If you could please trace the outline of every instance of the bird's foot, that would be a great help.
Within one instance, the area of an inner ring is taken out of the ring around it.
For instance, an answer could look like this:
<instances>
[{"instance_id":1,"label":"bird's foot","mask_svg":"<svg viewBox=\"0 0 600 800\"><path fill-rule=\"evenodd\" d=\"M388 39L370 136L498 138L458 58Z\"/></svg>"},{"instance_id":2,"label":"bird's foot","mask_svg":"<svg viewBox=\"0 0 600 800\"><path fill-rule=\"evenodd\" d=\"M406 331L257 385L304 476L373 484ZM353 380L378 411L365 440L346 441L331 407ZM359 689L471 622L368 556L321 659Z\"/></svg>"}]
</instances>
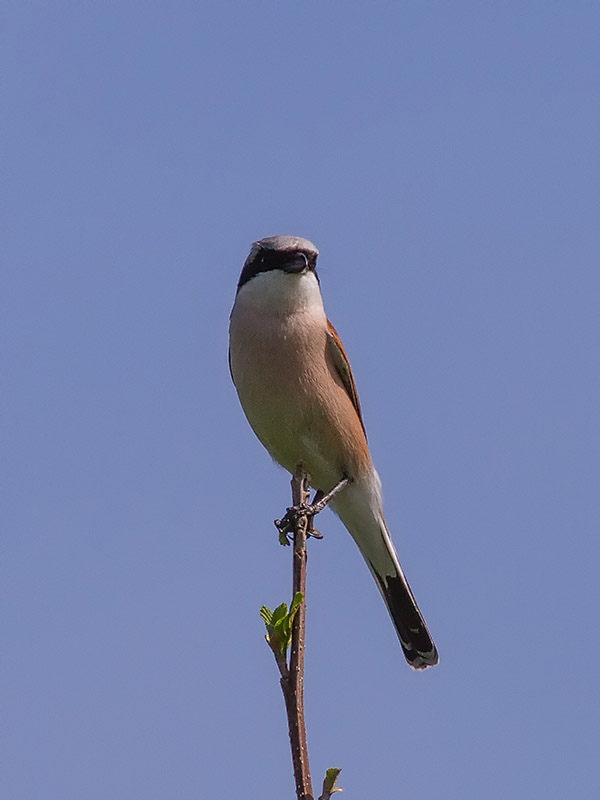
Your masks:
<instances>
[{"instance_id":1,"label":"bird's foot","mask_svg":"<svg viewBox=\"0 0 600 800\"><path fill-rule=\"evenodd\" d=\"M323 536L314 526L314 516L322 511L335 496L351 482L351 478L345 476L326 494L320 490L316 491L311 504L304 503L286 509L286 514L282 519L273 521L279 532L279 542L283 545L289 545L295 528L299 520L305 516L307 520L307 536L322 540Z\"/></svg>"},{"instance_id":2,"label":"bird's foot","mask_svg":"<svg viewBox=\"0 0 600 800\"><path fill-rule=\"evenodd\" d=\"M317 490L310 505L311 512L308 517L307 526L307 537L312 537L319 540L323 539L323 534L314 527L314 516L321 510L317 508L318 503L322 500L324 494L321 490Z\"/></svg>"},{"instance_id":3,"label":"bird's foot","mask_svg":"<svg viewBox=\"0 0 600 800\"><path fill-rule=\"evenodd\" d=\"M304 503L286 509L286 513L282 519L275 520L274 523L279 532L279 541L281 545L289 545L293 537L293 532L301 518L307 517L307 535L312 521L312 505Z\"/></svg>"}]
</instances>

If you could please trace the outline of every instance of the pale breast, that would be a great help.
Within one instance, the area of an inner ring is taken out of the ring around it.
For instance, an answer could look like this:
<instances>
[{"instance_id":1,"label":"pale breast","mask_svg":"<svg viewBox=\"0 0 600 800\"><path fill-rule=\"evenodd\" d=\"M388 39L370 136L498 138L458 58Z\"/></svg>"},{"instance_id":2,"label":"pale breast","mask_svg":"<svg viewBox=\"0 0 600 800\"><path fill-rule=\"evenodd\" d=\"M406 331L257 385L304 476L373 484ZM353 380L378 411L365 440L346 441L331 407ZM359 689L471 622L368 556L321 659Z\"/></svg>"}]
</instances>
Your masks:
<instances>
[{"instance_id":1,"label":"pale breast","mask_svg":"<svg viewBox=\"0 0 600 800\"><path fill-rule=\"evenodd\" d=\"M339 481L343 474L356 475L370 463L365 437L357 414L341 382L335 380L326 358L327 344L326 319L322 307L308 304L292 313L281 314L267 308L257 309L254 303L236 302L231 318L230 331L230 360L233 379L244 411L255 433L274 459L291 473L301 462L313 478L313 485L326 490Z\"/></svg>"}]
</instances>

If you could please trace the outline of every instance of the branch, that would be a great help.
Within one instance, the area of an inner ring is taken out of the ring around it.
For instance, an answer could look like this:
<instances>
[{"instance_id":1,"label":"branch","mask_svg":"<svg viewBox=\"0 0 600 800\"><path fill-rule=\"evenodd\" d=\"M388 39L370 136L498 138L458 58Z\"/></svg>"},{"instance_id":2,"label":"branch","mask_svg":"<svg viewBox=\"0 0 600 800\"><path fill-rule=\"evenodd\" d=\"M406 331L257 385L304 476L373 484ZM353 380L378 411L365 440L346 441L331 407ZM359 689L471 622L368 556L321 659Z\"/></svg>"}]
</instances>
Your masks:
<instances>
[{"instance_id":1,"label":"branch","mask_svg":"<svg viewBox=\"0 0 600 800\"><path fill-rule=\"evenodd\" d=\"M293 621L289 673L287 681L282 678L281 684L286 706L294 772L298 800L313 800L313 796L308 753L303 694L306 620L306 577L307 559L306 536L308 517L300 516L293 532L294 549L293 554L293 598L300 592L303 598ZM291 480L292 492L292 503L295 507L309 503L308 479L300 465Z\"/></svg>"},{"instance_id":2,"label":"branch","mask_svg":"<svg viewBox=\"0 0 600 800\"><path fill-rule=\"evenodd\" d=\"M263 605L260 612L267 629L267 641L273 653L281 676L280 683L285 702L296 790L297 800L314 800L310 773L303 696L306 613L306 605L307 531L314 515L323 509L329 500L349 481L345 479L318 503L309 506L308 478L300 464L291 480L293 506L284 519L275 522L280 532L280 542L288 545L287 534L291 532L293 539L293 599L289 610L284 602L273 611ZM332 793L342 790L336 784L340 768L327 769L320 800L330 800ZM288 666L287 653L291 643L291 650Z\"/></svg>"}]
</instances>

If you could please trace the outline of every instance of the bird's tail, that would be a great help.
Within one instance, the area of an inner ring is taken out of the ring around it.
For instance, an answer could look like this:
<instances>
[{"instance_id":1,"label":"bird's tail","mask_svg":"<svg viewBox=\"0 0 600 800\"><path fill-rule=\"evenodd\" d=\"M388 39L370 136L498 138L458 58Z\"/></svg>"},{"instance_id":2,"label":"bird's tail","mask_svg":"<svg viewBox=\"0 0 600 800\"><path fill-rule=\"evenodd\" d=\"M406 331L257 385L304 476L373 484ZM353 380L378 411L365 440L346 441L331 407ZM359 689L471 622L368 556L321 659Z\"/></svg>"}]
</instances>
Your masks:
<instances>
[{"instance_id":1,"label":"bird's tail","mask_svg":"<svg viewBox=\"0 0 600 800\"><path fill-rule=\"evenodd\" d=\"M382 575L369 561L368 563L379 587L393 622L406 659L409 665L415 669L423 669L437 664L439 660L438 653L416 601L400 565L396 563L396 573L392 575Z\"/></svg>"},{"instance_id":2,"label":"bird's tail","mask_svg":"<svg viewBox=\"0 0 600 800\"><path fill-rule=\"evenodd\" d=\"M414 669L423 669L437 664L439 659L437 650L400 564L382 513L377 478L375 498L372 491L365 492L365 487L357 484L348 486L331 505L355 540L380 590L394 625L407 662Z\"/></svg>"}]
</instances>

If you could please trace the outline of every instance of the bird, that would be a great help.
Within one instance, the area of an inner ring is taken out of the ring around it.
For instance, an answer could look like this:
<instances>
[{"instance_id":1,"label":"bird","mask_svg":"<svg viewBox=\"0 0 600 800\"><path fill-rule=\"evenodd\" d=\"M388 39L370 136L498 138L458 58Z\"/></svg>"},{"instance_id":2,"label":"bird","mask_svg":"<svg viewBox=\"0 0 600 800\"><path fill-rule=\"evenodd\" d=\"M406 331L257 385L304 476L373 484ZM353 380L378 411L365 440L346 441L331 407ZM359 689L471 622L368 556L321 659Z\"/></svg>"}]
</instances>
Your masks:
<instances>
[{"instance_id":1,"label":"bird","mask_svg":"<svg viewBox=\"0 0 600 800\"><path fill-rule=\"evenodd\" d=\"M438 664L438 653L398 559L383 512L382 485L371 458L358 393L346 351L337 332L325 313L317 270L318 249L310 240L297 236L279 235L263 238L253 244L241 270L229 325L229 362L231 375L243 410L254 433L277 464L293 474L300 464L309 477L310 485L322 495L342 485L329 504L353 538L375 580L386 605L408 664L417 671Z\"/></svg>"}]
</instances>

